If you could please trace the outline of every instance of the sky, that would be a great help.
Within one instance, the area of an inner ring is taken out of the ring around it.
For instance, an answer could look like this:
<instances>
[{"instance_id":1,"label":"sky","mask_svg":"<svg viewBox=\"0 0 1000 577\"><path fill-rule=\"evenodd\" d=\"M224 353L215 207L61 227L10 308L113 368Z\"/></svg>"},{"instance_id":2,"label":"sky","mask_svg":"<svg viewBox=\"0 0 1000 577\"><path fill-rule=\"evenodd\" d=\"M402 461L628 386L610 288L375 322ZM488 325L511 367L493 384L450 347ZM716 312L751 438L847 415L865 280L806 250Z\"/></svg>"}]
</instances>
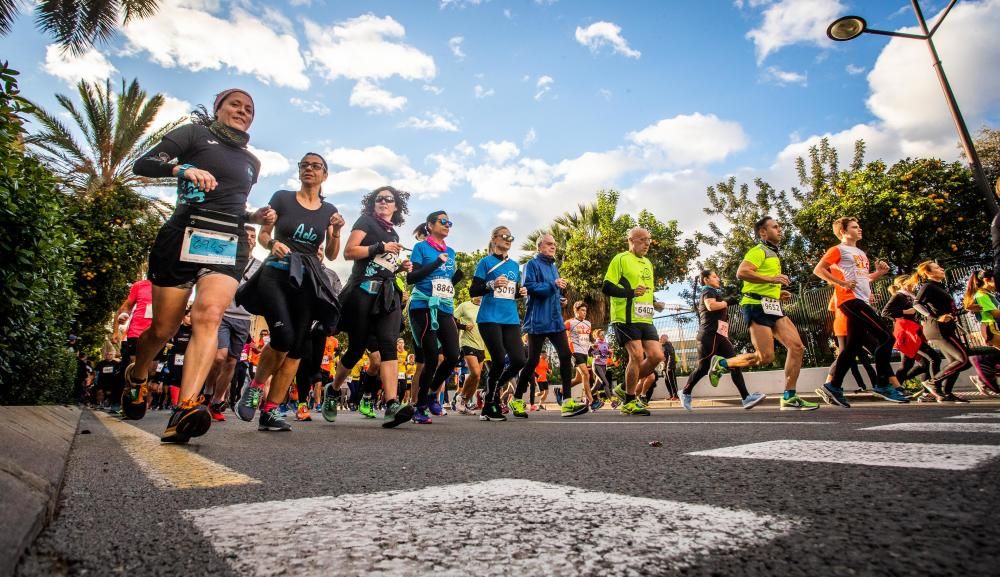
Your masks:
<instances>
[{"instance_id":1,"label":"sky","mask_svg":"<svg viewBox=\"0 0 1000 577\"><path fill-rule=\"evenodd\" d=\"M903 0L620 0L380 0L341 2L330 0L161 0L157 15L128 25L111 41L76 57L62 52L23 14L0 44L0 53L21 73L21 93L49 110L57 110L55 94L75 95L75 82L138 79L144 89L167 96L159 123L180 117L226 88L239 87L252 94L256 108L250 146L262 161L262 175L250 196L251 206L262 206L276 190L297 187L295 163L308 151L323 153L332 168L323 191L351 223L357 218L361 194L387 182L412 193L410 216L401 231L409 232L431 211L445 209L455 224L448 243L461 252L485 247L491 228L503 223L520 238L610 187L621 192L620 211L634 214L645 207L662 220L676 220L687 235L706 227L706 188L733 175L742 183L760 176L779 189L796 185L793 162L826 135L848 160L856 138L866 139L869 160L924 156L958 160L957 136L925 46L919 41L868 35L841 44L827 40L824 29L837 17L858 13L874 28L918 32L910 3ZM1000 125L1000 0L959 1L934 38L970 130ZM932 21L947 2L922 0L925 15ZM172 201L172 189L149 191ZM333 266L344 276L349 268L340 260Z\"/></svg>"}]
</instances>

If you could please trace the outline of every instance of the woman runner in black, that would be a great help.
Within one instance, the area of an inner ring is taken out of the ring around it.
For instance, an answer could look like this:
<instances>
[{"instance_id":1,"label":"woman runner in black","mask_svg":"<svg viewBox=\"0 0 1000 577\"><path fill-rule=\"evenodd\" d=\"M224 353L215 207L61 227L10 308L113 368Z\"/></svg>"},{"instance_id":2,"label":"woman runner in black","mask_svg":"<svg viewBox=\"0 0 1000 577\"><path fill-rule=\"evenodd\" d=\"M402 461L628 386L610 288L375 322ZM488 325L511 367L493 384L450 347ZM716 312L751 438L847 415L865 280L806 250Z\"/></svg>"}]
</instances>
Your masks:
<instances>
[{"instance_id":1,"label":"woman runner in black","mask_svg":"<svg viewBox=\"0 0 1000 577\"><path fill-rule=\"evenodd\" d=\"M178 198L175 211L158 233L149 258L149 277L153 285L153 323L138 340L135 362L126 369L126 400L123 409L131 418L141 418L145 412L149 364L181 325L192 289L197 288L191 311L192 337L187 351L179 401L161 438L163 442L185 443L191 438L205 434L212 423L209 411L199 401L199 394L213 362L222 315L231 302L250 253L244 223L266 224L274 221L274 213L267 206L250 215L246 210L247 197L259 174L260 162L247 148L249 137L248 130L254 118L254 102L246 91L231 88L216 96L211 117L199 114L196 122L182 126L170 132L152 149L135 162L133 170L137 175L157 178L176 177Z\"/></svg>"},{"instance_id":2,"label":"woman runner in black","mask_svg":"<svg viewBox=\"0 0 1000 577\"><path fill-rule=\"evenodd\" d=\"M699 297L697 309L699 316L698 348L699 362L698 367L689 377L686 385L680 395L682 406L687 410L692 410L692 390L699 380L708 374L713 357L717 355L727 358L735 357L737 353L729 338L729 305L738 301L737 297L726 300L720 289L721 282L717 274L711 270L702 270L699 277L703 289ZM765 395L759 392L749 393L746 388L745 382L740 368L733 368L730 372L733 382L741 396L743 408L748 410L765 399ZM712 386L718 386L718 377L710 379Z\"/></svg>"},{"instance_id":3,"label":"woman runner in black","mask_svg":"<svg viewBox=\"0 0 1000 577\"><path fill-rule=\"evenodd\" d=\"M923 284L915 299L915 308L925 316L923 331L928 340L944 357L944 365L931 379L922 383L925 389L934 396L944 401L963 403L968 401L953 394L953 389L960 373L970 366L968 353L958 337L957 317L962 312L956 306L952 296L943 284L946 277L945 270L934 261L925 261L919 265L912 281L923 280Z\"/></svg>"},{"instance_id":4,"label":"woman runner in black","mask_svg":"<svg viewBox=\"0 0 1000 577\"><path fill-rule=\"evenodd\" d=\"M891 297L882 310L882 315L893 320L894 328L895 347L903 356L903 363L896 373L897 379L902 383L924 373L928 380L940 370L940 361L935 351L928 345L921 326L917 321L917 312L914 306L916 296L913 292L915 284L909 275L901 275L896 277L889 290ZM938 401L941 397L931 390L930 395Z\"/></svg>"}]
</instances>

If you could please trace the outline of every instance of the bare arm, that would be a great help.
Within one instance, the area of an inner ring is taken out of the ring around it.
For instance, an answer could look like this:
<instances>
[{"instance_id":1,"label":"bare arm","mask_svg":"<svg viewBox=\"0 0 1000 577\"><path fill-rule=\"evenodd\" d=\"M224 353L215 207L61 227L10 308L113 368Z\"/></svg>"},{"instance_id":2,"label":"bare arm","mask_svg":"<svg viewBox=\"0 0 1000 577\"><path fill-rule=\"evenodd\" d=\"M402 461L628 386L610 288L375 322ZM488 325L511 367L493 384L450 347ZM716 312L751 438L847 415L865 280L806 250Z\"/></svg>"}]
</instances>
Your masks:
<instances>
[{"instance_id":1,"label":"bare arm","mask_svg":"<svg viewBox=\"0 0 1000 577\"><path fill-rule=\"evenodd\" d=\"M851 289L856 282L850 281L845 281L834 276L831 271L832 265L824 260L820 260L813 269L813 274L823 280L833 285Z\"/></svg>"},{"instance_id":2,"label":"bare arm","mask_svg":"<svg viewBox=\"0 0 1000 577\"><path fill-rule=\"evenodd\" d=\"M344 256L346 260L361 260L369 257L369 251L367 247L360 245L366 236L366 232L362 230L353 230L349 236L344 251Z\"/></svg>"},{"instance_id":3,"label":"bare arm","mask_svg":"<svg viewBox=\"0 0 1000 577\"><path fill-rule=\"evenodd\" d=\"M704 303L706 307L709 311L715 311L723 309L728 308L728 304L724 301L719 301L713 298L705 298Z\"/></svg>"}]
</instances>

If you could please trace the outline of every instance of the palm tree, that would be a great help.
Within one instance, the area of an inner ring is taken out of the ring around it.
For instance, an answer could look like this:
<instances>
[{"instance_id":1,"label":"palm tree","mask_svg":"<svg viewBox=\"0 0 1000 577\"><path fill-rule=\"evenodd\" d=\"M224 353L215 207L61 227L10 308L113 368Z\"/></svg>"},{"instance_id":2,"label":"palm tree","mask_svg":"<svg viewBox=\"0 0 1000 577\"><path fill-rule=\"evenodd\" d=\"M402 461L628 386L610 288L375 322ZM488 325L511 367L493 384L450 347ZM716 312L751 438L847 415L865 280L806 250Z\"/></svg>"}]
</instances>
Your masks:
<instances>
[{"instance_id":1,"label":"palm tree","mask_svg":"<svg viewBox=\"0 0 1000 577\"><path fill-rule=\"evenodd\" d=\"M84 0L80 1L60 0L41 0L35 4L35 16L36 24L42 31L52 34L59 44L77 54L81 53L98 41L107 41L113 36L120 23L127 24L133 20L149 17L157 11L159 0ZM0 0L0 35L9 34L23 0Z\"/></svg>"},{"instance_id":2,"label":"palm tree","mask_svg":"<svg viewBox=\"0 0 1000 577\"><path fill-rule=\"evenodd\" d=\"M79 109L69 97L59 94L56 98L63 110L72 119L74 127L83 135L83 143L78 142L73 132L59 117L36 106L32 114L43 129L28 136L26 141L62 180L66 186L78 195L91 196L116 185L131 188L170 183L174 179L151 179L135 175L130 168L138 157L160 140L165 133L184 122L184 118L178 119L157 130L149 131L154 119L165 99L160 93L149 97L135 79L127 87L123 79L121 93L113 93L110 80L102 84L82 81L76 86L83 106Z\"/></svg>"}]
</instances>

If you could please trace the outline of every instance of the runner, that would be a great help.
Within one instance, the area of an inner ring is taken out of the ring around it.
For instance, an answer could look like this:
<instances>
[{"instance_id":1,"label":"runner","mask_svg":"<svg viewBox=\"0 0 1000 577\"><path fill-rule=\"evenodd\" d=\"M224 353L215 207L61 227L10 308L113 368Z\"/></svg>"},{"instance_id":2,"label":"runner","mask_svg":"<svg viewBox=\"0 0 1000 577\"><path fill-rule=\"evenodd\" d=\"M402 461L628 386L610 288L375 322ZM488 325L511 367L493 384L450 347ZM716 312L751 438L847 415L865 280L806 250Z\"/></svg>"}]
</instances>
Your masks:
<instances>
[{"instance_id":1,"label":"runner","mask_svg":"<svg viewBox=\"0 0 1000 577\"><path fill-rule=\"evenodd\" d=\"M465 301L456 307L454 316L460 330L460 340L461 352L468 371L461 389L457 395L455 401L456 409L460 414L475 415L477 411L475 395L479 385L482 372L482 365L485 359L485 345L480 334L476 320L479 314L482 297L474 297L469 301Z\"/></svg>"},{"instance_id":2,"label":"runner","mask_svg":"<svg viewBox=\"0 0 1000 577\"><path fill-rule=\"evenodd\" d=\"M797 330L792 321L781 311L781 300L791 299L791 293L781 288L790 284L788 276L782 274L778 244L782 233L780 224L770 216L764 216L754 224L754 233L760 242L748 251L741 262L737 271L737 278L743 281L741 305L742 312L749 328L751 340L756 352L728 358L717 355L713 358L710 370L710 379L718 380L722 374L736 368L770 365L775 359L774 340L778 340L787 350L785 366L785 390L779 404L781 410L816 410L819 404L806 401L797 395L796 386L801 367L804 348Z\"/></svg>"},{"instance_id":3,"label":"runner","mask_svg":"<svg viewBox=\"0 0 1000 577\"><path fill-rule=\"evenodd\" d=\"M928 345L923 333L921 325L917 322L917 312L914 307L915 297L913 293L915 287L909 275L901 275L896 277L889 289L891 296L882 311L882 315L894 321L895 348L903 355L903 363L896 373L897 379L902 383L923 374L929 379L940 370L940 361L936 352ZM933 391L927 397L933 396L936 400L942 398Z\"/></svg>"},{"instance_id":4,"label":"runner","mask_svg":"<svg viewBox=\"0 0 1000 577\"><path fill-rule=\"evenodd\" d=\"M926 261L918 265L912 281L923 281L923 285L917 295L914 307L925 316L923 327L924 334L929 341L944 357L943 367L932 378L922 383L925 389L936 397L940 396L943 401L962 403L969 401L954 394L953 389L961 372L970 366L968 353L958 337L957 318L962 311L957 308L951 294L944 285L946 274L944 269L934 261Z\"/></svg>"},{"instance_id":5,"label":"runner","mask_svg":"<svg viewBox=\"0 0 1000 577\"><path fill-rule=\"evenodd\" d=\"M708 374L712 360L715 356L736 357L735 349L729 338L729 306L737 301L735 297L727 300L720 289L721 285L720 279L714 271L706 269L700 272L699 280L703 288L699 296L697 307L699 318L699 329L697 334L699 363L694 372L689 376L686 384L680 395L682 406L688 411L692 410L692 395L693 389L701 379ZM738 368L733 368L730 372L732 380L740 395L744 409L751 409L766 398L764 394L758 392L748 393L742 371ZM709 380L713 387L718 385L719 381L716 374Z\"/></svg>"},{"instance_id":6,"label":"runner","mask_svg":"<svg viewBox=\"0 0 1000 577\"><path fill-rule=\"evenodd\" d=\"M969 309L978 304L980 325L984 341L991 349L986 353L973 355L970 359L977 374L970 378L981 394L987 395L1000 394L996 379L998 361L1000 361L1000 353L996 350L1000 345L1000 330L997 326L997 320L1000 316L1000 302L997 297L993 270L977 270L970 276L963 301L964 306Z\"/></svg>"},{"instance_id":7,"label":"runner","mask_svg":"<svg viewBox=\"0 0 1000 577\"><path fill-rule=\"evenodd\" d=\"M675 349L667 334L660 334L659 341L664 352L663 371L663 376L665 385L667 392L666 396L667 400L678 401L678 394L676 376L676 363L677 361Z\"/></svg>"},{"instance_id":8,"label":"runner","mask_svg":"<svg viewBox=\"0 0 1000 577\"><path fill-rule=\"evenodd\" d=\"M829 300L828 309L834 316L832 324L832 331L837 353L834 362L830 366L826 380L827 383L832 382L837 356L844 350L848 333L847 318L837 305L837 296L834 292ZM860 373L859 366L863 367L873 387L878 380L875 370L871 364L871 358L864 346L850 364L850 371L858 386L858 392L867 391L867 386ZM830 270L834 275L843 281L843 276L838 266L833 266Z\"/></svg>"},{"instance_id":9,"label":"runner","mask_svg":"<svg viewBox=\"0 0 1000 577\"><path fill-rule=\"evenodd\" d=\"M121 342L121 354L124 361L131 363L135 362L136 349L139 338L142 334L152 323L153 316L152 289L152 282L146 278L131 284L128 296L117 311L116 318L120 318L124 315L128 320L124 342L121 341L121 325L116 322L112 337L112 343ZM121 399L115 399L116 404Z\"/></svg>"},{"instance_id":10,"label":"runner","mask_svg":"<svg viewBox=\"0 0 1000 577\"><path fill-rule=\"evenodd\" d=\"M516 262L511 260L508 255L514 238L507 227L501 226L493 229L488 248L489 254L478 262L469 291L471 297L483 296L476 320L485 345L495 364L489 374L483 407L480 416L480 421L506 421L500 403L500 385L517 376L525 363L524 352L520 337L520 320L515 298L527 296L526 288L520 286L520 270ZM509 362L504 366L505 357Z\"/></svg>"},{"instance_id":11,"label":"runner","mask_svg":"<svg viewBox=\"0 0 1000 577\"><path fill-rule=\"evenodd\" d=\"M263 395L264 382L273 377L267 396L262 404L258 427L259 431L290 431L292 426L282 417L279 405L284 403L301 361L312 345L310 333L315 321L319 323L320 343L336 328L340 307L332 285L318 253L325 244L324 256L333 261L340 253L340 233L345 221L336 207L323 199L321 191L328 174L326 161L317 153L306 153L298 163L299 191L278 190L268 203L278 217L274 223L264 225L260 232L261 244L270 251L258 273L239 289L236 302L253 314L262 314L271 330L271 340L261 353L256 376L239 402L236 413L244 421L252 420Z\"/></svg>"},{"instance_id":12,"label":"runner","mask_svg":"<svg viewBox=\"0 0 1000 577\"><path fill-rule=\"evenodd\" d=\"M421 373L413 420L419 424L431 424L431 415L443 416L443 408L438 398L438 391L452 373L460 358L458 329L453 316L454 306L455 284L461 280L462 274L455 264L455 250L446 246L445 242L453 224L446 212L438 210L429 214L423 225L426 238L415 245L411 257L413 269L407 276L407 283L414 285L410 293L409 312L413 336L423 353L425 365ZM442 356L439 360L439 350Z\"/></svg>"},{"instance_id":13,"label":"runner","mask_svg":"<svg viewBox=\"0 0 1000 577\"><path fill-rule=\"evenodd\" d=\"M192 330L190 314L187 314L183 319L182 323L175 334L167 344L166 366L167 374L164 384L167 388L165 393L170 399L169 405L172 410L179 404L179 396L183 379L186 352L192 336Z\"/></svg>"},{"instance_id":14,"label":"runner","mask_svg":"<svg viewBox=\"0 0 1000 577\"><path fill-rule=\"evenodd\" d=\"M512 416L527 419L527 413L523 399L532 378L545 341L549 341L557 352L562 386L561 417L574 417L588 412L591 403L576 401L572 396L573 364L574 358L570 351L567 329L577 336L580 350L589 351L591 324L584 318L588 309L582 301L575 304L576 315L575 324L564 324L562 314L562 291L567 288L567 282L559 276L555 261L557 245L552 235L544 234L537 239L537 255L524 266L524 287L527 293L526 309L523 327L528 339L527 362L520 371L513 397L509 404ZM585 351L577 359L577 368L581 365L587 370ZM589 374L583 381L585 393L589 394Z\"/></svg>"},{"instance_id":15,"label":"runner","mask_svg":"<svg viewBox=\"0 0 1000 577\"><path fill-rule=\"evenodd\" d=\"M106 409L113 414L117 413L120 409L120 400L124 385L124 365L120 359L115 358L115 351L107 348L103 353L103 360L95 365L95 381L96 398L99 408Z\"/></svg>"},{"instance_id":16,"label":"runner","mask_svg":"<svg viewBox=\"0 0 1000 577\"><path fill-rule=\"evenodd\" d=\"M575 371L575 376L572 384L582 384L584 397L588 406L593 410L598 410L602 405L595 403L591 389L592 385L591 372L589 364L589 354L592 344L591 340L592 326L590 321L586 317L589 309L585 301L576 301L573 306L574 317L565 322L565 329L569 339Z\"/></svg>"},{"instance_id":17,"label":"runner","mask_svg":"<svg viewBox=\"0 0 1000 577\"><path fill-rule=\"evenodd\" d=\"M410 194L385 185L366 195L362 201L362 213L354 224L344 251L344 258L354 261L352 272L343 290L341 300L344 313L340 326L349 336L348 348L338 364L334 382L327 386L325 398L335 399L355 364L361 359L367 345L371 343L380 355L379 370L386 406L383 427L392 428L411 420L414 412L412 405L401 405L397 396L398 363L395 344L402 322L402 284L396 276L397 270L412 271L412 264L408 259L400 260L400 253L403 249L394 226L401 225L408 211L407 202ZM324 403L323 417L329 421L334 420L336 403Z\"/></svg>"},{"instance_id":18,"label":"runner","mask_svg":"<svg viewBox=\"0 0 1000 577\"><path fill-rule=\"evenodd\" d=\"M591 352L593 359L593 368L596 379L593 391L600 391L603 386L603 394L599 393L594 394L598 397L603 396L605 402L614 398L611 382L607 374L607 366L610 355L610 348L605 339L605 331L602 329L596 329L593 333L595 341L592 346Z\"/></svg>"},{"instance_id":19,"label":"runner","mask_svg":"<svg viewBox=\"0 0 1000 577\"><path fill-rule=\"evenodd\" d=\"M223 312L232 300L249 257L249 246L244 228L245 223L265 224L275 219L270 207L261 208L252 215L246 212L247 197L260 172L260 162L247 148L249 137L248 130L254 118L254 104L249 94L239 89L229 89L216 96L211 117L200 115L197 121L172 130L153 148L136 161L132 169L136 175L156 178L177 177L178 198L175 212L159 231L149 256L149 278L153 284L153 317L151 327L144 331L138 342L135 362L126 369L126 388L131 390L125 413L144 405L150 363L181 324L192 290L197 289L191 312L193 333L187 354L179 404L171 416L161 441L182 443L207 432L211 424L210 413L200 402L199 393L211 367L217 347L217 335ZM139 409L134 415L140 417L145 413Z\"/></svg>"},{"instance_id":20,"label":"runner","mask_svg":"<svg viewBox=\"0 0 1000 577\"><path fill-rule=\"evenodd\" d=\"M602 292L611 297L611 326L617 343L627 351L628 361L626 368L624 389L619 385L614 391L624 403L619 407L623 414L649 416L649 410L636 399L643 392L637 389L641 381L654 372L657 365L663 361L663 350L660 345L657 332L652 323L654 312L664 309L664 304L654 300L654 277L652 264L646 256L652 240L648 230L636 226L628 232L629 250L618 254L611 260L602 287Z\"/></svg>"}]
</instances>

